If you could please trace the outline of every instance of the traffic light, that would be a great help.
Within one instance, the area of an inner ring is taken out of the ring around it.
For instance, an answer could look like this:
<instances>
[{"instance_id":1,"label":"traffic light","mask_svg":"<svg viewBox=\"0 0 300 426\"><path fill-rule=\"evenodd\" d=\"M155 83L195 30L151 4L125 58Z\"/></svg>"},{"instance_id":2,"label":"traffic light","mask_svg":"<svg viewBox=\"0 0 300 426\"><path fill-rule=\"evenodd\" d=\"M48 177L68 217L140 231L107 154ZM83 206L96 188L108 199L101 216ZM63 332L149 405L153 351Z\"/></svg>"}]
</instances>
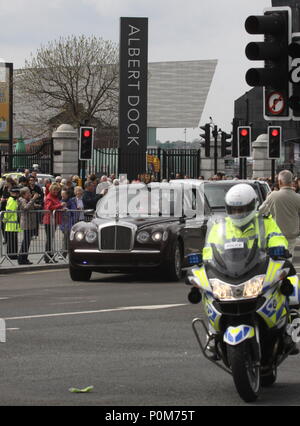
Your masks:
<instances>
[{"instance_id":1,"label":"traffic light","mask_svg":"<svg viewBox=\"0 0 300 426\"><path fill-rule=\"evenodd\" d=\"M292 36L292 42L289 46L289 54L292 59L291 65L290 76L290 81L292 85L291 96L289 99L289 105L292 111L292 119L296 121L300 121L300 87L299 82L300 84L300 33L293 33Z\"/></svg>"},{"instance_id":2,"label":"traffic light","mask_svg":"<svg viewBox=\"0 0 300 426\"><path fill-rule=\"evenodd\" d=\"M281 155L281 148L282 134L282 130L281 126L269 126L268 129L268 158L271 159L279 159Z\"/></svg>"},{"instance_id":3,"label":"traffic light","mask_svg":"<svg viewBox=\"0 0 300 426\"><path fill-rule=\"evenodd\" d=\"M205 126L200 126L200 129L204 130L205 133L204 134L200 134L200 138L201 137L205 140L204 144L205 150L205 155L206 157L210 157L210 124L205 124Z\"/></svg>"},{"instance_id":4,"label":"traffic light","mask_svg":"<svg viewBox=\"0 0 300 426\"><path fill-rule=\"evenodd\" d=\"M233 118L232 127L232 158L238 158L238 135L239 119L237 118Z\"/></svg>"},{"instance_id":5,"label":"traffic light","mask_svg":"<svg viewBox=\"0 0 300 426\"><path fill-rule=\"evenodd\" d=\"M227 139L231 139L233 135L229 134L225 133L227 132L222 131L221 136L221 157L231 156L232 154L232 152L230 148L229 150L228 148L232 146L232 142L227 142Z\"/></svg>"},{"instance_id":6,"label":"traffic light","mask_svg":"<svg viewBox=\"0 0 300 426\"><path fill-rule=\"evenodd\" d=\"M79 149L79 159L82 160L91 160L93 155L94 130L94 128L92 127L80 127Z\"/></svg>"},{"instance_id":7,"label":"traffic light","mask_svg":"<svg viewBox=\"0 0 300 426\"><path fill-rule=\"evenodd\" d=\"M238 127L238 154L239 158L246 158L251 157L251 127L249 126L242 126Z\"/></svg>"},{"instance_id":8,"label":"traffic light","mask_svg":"<svg viewBox=\"0 0 300 426\"><path fill-rule=\"evenodd\" d=\"M291 7L274 7L265 9L263 16L249 16L245 23L246 31L251 34L260 34L264 35L264 42L251 42L246 47L246 55L249 60L264 60L265 64L264 68L252 68L247 71L246 78L248 85L253 86L264 86L264 91L263 104L264 118L267 120L289 120L291 117L289 105L290 90L291 86L289 79L290 59L288 49L291 39Z\"/></svg>"}]
</instances>

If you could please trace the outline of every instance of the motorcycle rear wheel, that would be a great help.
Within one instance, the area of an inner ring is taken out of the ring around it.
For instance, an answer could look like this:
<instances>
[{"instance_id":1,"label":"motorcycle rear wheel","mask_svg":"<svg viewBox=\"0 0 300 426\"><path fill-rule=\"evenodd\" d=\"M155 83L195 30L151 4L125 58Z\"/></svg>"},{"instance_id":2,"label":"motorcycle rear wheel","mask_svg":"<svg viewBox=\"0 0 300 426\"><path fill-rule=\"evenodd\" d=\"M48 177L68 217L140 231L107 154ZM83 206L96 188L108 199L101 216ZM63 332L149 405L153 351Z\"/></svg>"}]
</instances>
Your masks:
<instances>
[{"instance_id":1,"label":"motorcycle rear wheel","mask_svg":"<svg viewBox=\"0 0 300 426\"><path fill-rule=\"evenodd\" d=\"M254 402L257 398L259 393L260 387L260 368L255 365L251 352L249 341L245 341L236 346L227 345L228 356L231 367L233 378L237 391L242 399L246 402Z\"/></svg>"}]
</instances>

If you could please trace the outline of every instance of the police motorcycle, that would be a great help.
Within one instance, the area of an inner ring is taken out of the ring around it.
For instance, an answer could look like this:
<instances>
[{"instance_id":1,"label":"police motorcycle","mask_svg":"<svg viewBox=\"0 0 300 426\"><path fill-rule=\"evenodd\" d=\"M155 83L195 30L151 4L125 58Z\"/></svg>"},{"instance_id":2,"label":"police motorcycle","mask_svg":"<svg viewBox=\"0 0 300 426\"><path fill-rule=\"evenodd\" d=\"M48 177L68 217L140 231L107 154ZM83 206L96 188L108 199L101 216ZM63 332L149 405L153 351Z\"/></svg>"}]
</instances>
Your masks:
<instances>
[{"instance_id":1,"label":"police motorcycle","mask_svg":"<svg viewBox=\"0 0 300 426\"><path fill-rule=\"evenodd\" d=\"M259 235L255 235L251 248L234 239L227 241L222 250L216 244L211 244L212 256L210 260L203 262L200 255L194 254L189 256L190 267L186 276L186 283L192 286L188 298L191 303L203 303L204 317L194 319L192 325L196 337L203 355L209 360L232 376L237 392L245 402L255 401L259 394L260 386L271 386L276 380L278 366L296 349L290 331L294 320L299 323L298 309L300 302L300 288L298 278L292 264L286 259L289 255L284 247L275 247L267 252L259 247ZM203 327L206 338L199 332Z\"/></svg>"}]
</instances>

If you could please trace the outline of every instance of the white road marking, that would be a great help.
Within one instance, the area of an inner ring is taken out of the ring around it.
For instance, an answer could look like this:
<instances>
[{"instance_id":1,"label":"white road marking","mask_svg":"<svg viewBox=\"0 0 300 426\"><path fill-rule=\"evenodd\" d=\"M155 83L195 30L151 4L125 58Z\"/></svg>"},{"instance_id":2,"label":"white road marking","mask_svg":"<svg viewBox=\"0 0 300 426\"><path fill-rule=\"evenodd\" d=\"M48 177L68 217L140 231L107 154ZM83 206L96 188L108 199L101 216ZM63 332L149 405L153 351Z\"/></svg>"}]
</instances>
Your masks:
<instances>
[{"instance_id":1,"label":"white road marking","mask_svg":"<svg viewBox=\"0 0 300 426\"><path fill-rule=\"evenodd\" d=\"M165 309L179 307L183 306L187 306L189 304L170 304L168 305L157 305L141 306L123 307L107 309L89 311L71 312L58 313L50 314L46 314L26 316L12 317L7 317L3 320L21 320L26 319L47 318L65 316L93 314L111 312L123 311L138 310L152 310Z\"/></svg>"}]
</instances>

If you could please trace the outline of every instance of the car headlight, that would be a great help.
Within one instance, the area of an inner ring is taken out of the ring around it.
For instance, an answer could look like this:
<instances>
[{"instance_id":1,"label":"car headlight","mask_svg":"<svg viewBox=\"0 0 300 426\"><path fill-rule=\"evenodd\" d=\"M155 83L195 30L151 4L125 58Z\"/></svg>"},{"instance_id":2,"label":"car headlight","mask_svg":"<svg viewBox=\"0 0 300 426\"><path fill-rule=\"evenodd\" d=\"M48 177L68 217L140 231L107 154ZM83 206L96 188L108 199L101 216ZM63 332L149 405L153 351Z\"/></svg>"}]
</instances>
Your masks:
<instances>
[{"instance_id":1,"label":"car headlight","mask_svg":"<svg viewBox=\"0 0 300 426\"><path fill-rule=\"evenodd\" d=\"M75 233L75 240L79 242L83 240L84 238L84 232L80 231L79 231Z\"/></svg>"},{"instance_id":2,"label":"car headlight","mask_svg":"<svg viewBox=\"0 0 300 426\"><path fill-rule=\"evenodd\" d=\"M144 243L148 242L148 241L150 238L150 234L146 231L142 231L137 234L137 240L138 242L143 244Z\"/></svg>"},{"instance_id":3,"label":"car headlight","mask_svg":"<svg viewBox=\"0 0 300 426\"><path fill-rule=\"evenodd\" d=\"M157 231L153 233L151 237L154 242L158 242L162 240L163 236L163 233L159 231Z\"/></svg>"},{"instance_id":4,"label":"car headlight","mask_svg":"<svg viewBox=\"0 0 300 426\"><path fill-rule=\"evenodd\" d=\"M86 234L85 238L88 243L93 243L97 238L97 233L94 231L88 231Z\"/></svg>"},{"instance_id":5,"label":"car headlight","mask_svg":"<svg viewBox=\"0 0 300 426\"><path fill-rule=\"evenodd\" d=\"M263 287L264 275L260 275L262 276L257 276L245 283L244 288L243 296L246 298L254 298L261 294Z\"/></svg>"}]
</instances>

